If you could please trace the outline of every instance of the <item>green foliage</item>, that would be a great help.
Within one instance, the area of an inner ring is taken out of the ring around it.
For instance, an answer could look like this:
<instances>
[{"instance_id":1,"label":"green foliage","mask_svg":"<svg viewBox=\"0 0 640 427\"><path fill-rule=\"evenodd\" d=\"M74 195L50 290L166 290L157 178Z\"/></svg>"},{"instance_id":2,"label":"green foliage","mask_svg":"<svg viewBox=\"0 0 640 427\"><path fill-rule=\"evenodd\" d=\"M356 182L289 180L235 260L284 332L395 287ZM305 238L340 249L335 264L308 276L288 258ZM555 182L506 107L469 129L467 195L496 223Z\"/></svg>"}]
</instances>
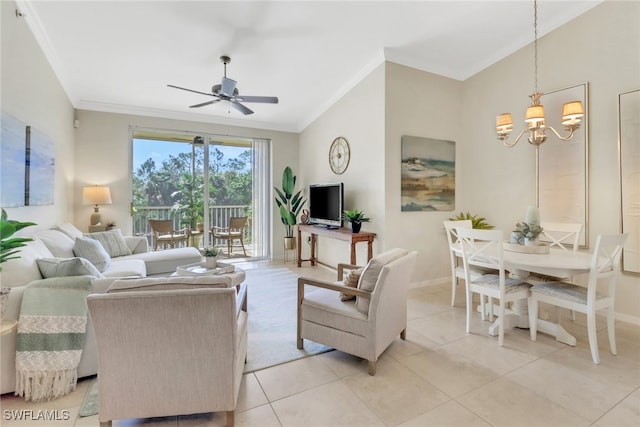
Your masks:
<instances>
[{"instance_id":1,"label":"green foliage","mask_svg":"<svg viewBox=\"0 0 640 427\"><path fill-rule=\"evenodd\" d=\"M365 217L365 213L357 209L353 209L355 210L344 210L342 215L342 219L349 222L369 222L371 218Z\"/></svg>"},{"instance_id":2,"label":"green foliage","mask_svg":"<svg viewBox=\"0 0 640 427\"><path fill-rule=\"evenodd\" d=\"M522 233L525 238L532 239L536 239L543 230L541 226L537 224L529 224L525 222L515 224L517 228L513 231L518 231Z\"/></svg>"},{"instance_id":3,"label":"green foliage","mask_svg":"<svg viewBox=\"0 0 640 427\"><path fill-rule=\"evenodd\" d=\"M293 227L297 222L297 218L305 202L305 201L302 195L302 190L300 190L294 194L295 189L296 177L293 173L291 168L288 166L283 170L282 185L282 189L274 188L276 192L275 201L280 211L281 221L285 227L285 237L293 237Z\"/></svg>"},{"instance_id":4,"label":"green foliage","mask_svg":"<svg viewBox=\"0 0 640 427\"><path fill-rule=\"evenodd\" d=\"M21 222L13 220L9 220L6 211L2 209L0 224L0 263L4 263L11 259L16 259L20 257L17 255L20 251L19 247L24 247L26 243L33 240L32 238L10 237L15 233L23 228L37 224L30 222ZM2 271L2 267L0 267L0 271Z\"/></svg>"},{"instance_id":5,"label":"green foliage","mask_svg":"<svg viewBox=\"0 0 640 427\"><path fill-rule=\"evenodd\" d=\"M202 222L204 212L203 181L202 176L194 176L187 172L183 173L178 182L178 190L172 193L172 197L177 198L170 211L170 218L174 218L177 215L180 219L181 224L195 229L198 222Z\"/></svg>"},{"instance_id":6,"label":"green foliage","mask_svg":"<svg viewBox=\"0 0 640 427\"><path fill-rule=\"evenodd\" d=\"M472 229L492 229L496 227L487 223L485 218L479 217L476 215L472 215L468 212L465 213L460 213L456 216L448 219L452 221L461 220L472 220Z\"/></svg>"},{"instance_id":7,"label":"green foliage","mask_svg":"<svg viewBox=\"0 0 640 427\"><path fill-rule=\"evenodd\" d=\"M207 247L203 249L202 248L202 252L203 256L208 257L214 257L218 256L221 252L221 250L217 248L213 247Z\"/></svg>"}]
</instances>

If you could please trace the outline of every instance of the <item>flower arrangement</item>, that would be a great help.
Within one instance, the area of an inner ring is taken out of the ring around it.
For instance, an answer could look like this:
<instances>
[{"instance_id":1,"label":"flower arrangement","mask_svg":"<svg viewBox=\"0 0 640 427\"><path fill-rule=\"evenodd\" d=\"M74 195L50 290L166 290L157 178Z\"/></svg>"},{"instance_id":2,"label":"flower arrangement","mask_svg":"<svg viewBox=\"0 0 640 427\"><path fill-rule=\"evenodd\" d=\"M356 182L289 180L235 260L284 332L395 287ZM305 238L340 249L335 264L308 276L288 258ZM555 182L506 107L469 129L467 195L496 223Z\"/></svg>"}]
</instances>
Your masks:
<instances>
[{"instance_id":1,"label":"flower arrangement","mask_svg":"<svg viewBox=\"0 0 640 427\"><path fill-rule=\"evenodd\" d=\"M518 224L517 222L515 231L521 232L525 239L536 240L540 234L544 230L541 226L535 223L529 223L523 222Z\"/></svg>"}]
</instances>

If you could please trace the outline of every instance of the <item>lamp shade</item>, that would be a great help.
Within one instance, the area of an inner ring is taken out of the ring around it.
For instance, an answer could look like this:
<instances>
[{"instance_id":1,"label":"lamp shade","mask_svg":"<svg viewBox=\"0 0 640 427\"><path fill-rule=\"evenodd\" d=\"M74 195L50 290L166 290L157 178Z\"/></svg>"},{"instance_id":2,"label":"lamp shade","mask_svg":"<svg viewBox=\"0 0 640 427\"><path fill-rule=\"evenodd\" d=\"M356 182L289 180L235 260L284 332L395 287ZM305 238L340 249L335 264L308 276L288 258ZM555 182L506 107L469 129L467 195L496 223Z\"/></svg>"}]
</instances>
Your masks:
<instances>
[{"instance_id":1,"label":"lamp shade","mask_svg":"<svg viewBox=\"0 0 640 427\"><path fill-rule=\"evenodd\" d=\"M536 105L532 105L527 108L525 116L525 121L530 129L539 127L544 126L545 122L544 109L543 105L538 104Z\"/></svg>"},{"instance_id":2,"label":"lamp shade","mask_svg":"<svg viewBox=\"0 0 640 427\"><path fill-rule=\"evenodd\" d=\"M100 186L97 185L93 186L83 187L83 204L100 205L112 204L110 188L106 186Z\"/></svg>"},{"instance_id":3,"label":"lamp shade","mask_svg":"<svg viewBox=\"0 0 640 427\"><path fill-rule=\"evenodd\" d=\"M579 123L584 115L584 112L582 104L580 101L572 101L564 104L562 114L562 121L563 125L567 125L572 124Z\"/></svg>"}]
</instances>

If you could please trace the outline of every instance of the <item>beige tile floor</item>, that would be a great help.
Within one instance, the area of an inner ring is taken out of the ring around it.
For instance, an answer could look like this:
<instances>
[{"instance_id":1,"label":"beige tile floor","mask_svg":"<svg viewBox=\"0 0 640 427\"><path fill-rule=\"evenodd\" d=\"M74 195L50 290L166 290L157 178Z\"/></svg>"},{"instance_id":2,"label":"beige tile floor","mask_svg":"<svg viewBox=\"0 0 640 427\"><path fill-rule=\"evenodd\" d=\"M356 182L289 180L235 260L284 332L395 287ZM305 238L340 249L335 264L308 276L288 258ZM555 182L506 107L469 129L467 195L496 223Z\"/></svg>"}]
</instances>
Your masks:
<instances>
[{"instance_id":1,"label":"beige tile floor","mask_svg":"<svg viewBox=\"0 0 640 427\"><path fill-rule=\"evenodd\" d=\"M586 334L585 319L578 314L575 323L567 319L562 324L579 339L576 347L566 346L543 334L539 334L536 343L529 340L528 330L513 329L506 334L504 347L498 347L496 338L487 336L488 322L482 322L477 314L472 323L472 334L465 334L464 294L460 291L456 307L451 307L449 284L411 289L408 303L409 319L406 341L396 340L380 358L376 377L367 376L367 364L358 358L336 351L292 362L244 375L236 413L236 426L402 426L640 426L640 326L616 322L618 356L609 354L606 328L599 331L601 365L592 364ZM29 404L11 395L2 395L2 426L98 426L97 416L78 419L77 413L90 381L79 381L77 390L66 397L45 404ZM224 426L224 414L214 413L142 420L122 420L114 422L114 426ZM69 419L57 421L18 421L8 419L6 410L29 410L54 409L68 411ZM322 268L303 267L299 269L289 262L288 267L301 274L332 278L334 274ZM244 268L253 268L256 264L244 264ZM599 318L599 328L605 323Z\"/></svg>"}]
</instances>

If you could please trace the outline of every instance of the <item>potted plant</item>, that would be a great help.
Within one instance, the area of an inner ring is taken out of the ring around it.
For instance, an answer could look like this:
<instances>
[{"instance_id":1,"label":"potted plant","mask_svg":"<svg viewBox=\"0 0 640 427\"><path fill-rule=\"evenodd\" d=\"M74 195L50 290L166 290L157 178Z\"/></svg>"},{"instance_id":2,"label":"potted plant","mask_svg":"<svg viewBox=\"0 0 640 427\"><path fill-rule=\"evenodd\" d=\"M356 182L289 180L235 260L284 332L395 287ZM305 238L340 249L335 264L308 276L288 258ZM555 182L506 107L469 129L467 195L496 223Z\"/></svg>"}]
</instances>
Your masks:
<instances>
[{"instance_id":1,"label":"potted plant","mask_svg":"<svg viewBox=\"0 0 640 427\"><path fill-rule=\"evenodd\" d=\"M363 222L369 222L370 218L366 217L364 213L357 209L352 210L344 210L342 216L343 220L347 221L351 223L351 228L353 233L359 233Z\"/></svg>"},{"instance_id":2,"label":"potted plant","mask_svg":"<svg viewBox=\"0 0 640 427\"><path fill-rule=\"evenodd\" d=\"M217 261L219 256L222 251L217 248L213 247L207 247L202 250L202 253L205 258L205 267L209 269L215 269L217 266Z\"/></svg>"},{"instance_id":3,"label":"potted plant","mask_svg":"<svg viewBox=\"0 0 640 427\"><path fill-rule=\"evenodd\" d=\"M203 184L198 181L197 177L189 173L183 173L178 183L178 190L172 193L171 197L178 198L170 210L170 218L174 218L177 214L180 219L180 225L188 227L192 230L196 230L199 223L203 222L204 205L203 190Z\"/></svg>"},{"instance_id":4,"label":"potted plant","mask_svg":"<svg viewBox=\"0 0 640 427\"><path fill-rule=\"evenodd\" d=\"M479 217L476 215L472 215L468 212L464 213L460 213L456 216L448 219L452 221L463 220L472 220L472 229L492 229L495 227L487 223L485 218Z\"/></svg>"},{"instance_id":5,"label":"potted plant","mask_svg":"<svg viewBox=\"0 0 640 427\"><path fill-rule=\"evenodd\" d=\"M13 234L23 228L37 224L30 222L21 222L13 220L9 220L6 212L3 208L2 210L0 221L0 263L4 263L11 259L15 259L19 258L18 254L20 250L19 248L25 246L26 242L34 240L30 238L15 237L11 238ZM2 271L2 267L0 265L0 271Z\"/></svg>"},{"instance_id":6,"label":"potted plant","mask_svg":"<svg viewBox=\"0 0 640 427\"><path fill-rule=\"evenodd\" d=\"M297 218L305 202L302 195L302 190L295 192L296 177L293 173L291 168L288 165L283 172L281 189L274 187L276 194L275 200L280 212L281 221L285 227L285 249L293 249L295 245L293 233L293 228L297 222Z\"/></svg>"},{"instance_id":7,"label":"potted plant","mask_svg":"<svg viewBox=\"0 0 640 427\"><path fill-rule=\"evenodd\" d=\"M524 238L524 245L534 245L538 237L543 230L543 229L540 225L533 223L529 223L523 222L521 223L517 223L515 232L520 232Z\"/></svg>"}]
</instances>

